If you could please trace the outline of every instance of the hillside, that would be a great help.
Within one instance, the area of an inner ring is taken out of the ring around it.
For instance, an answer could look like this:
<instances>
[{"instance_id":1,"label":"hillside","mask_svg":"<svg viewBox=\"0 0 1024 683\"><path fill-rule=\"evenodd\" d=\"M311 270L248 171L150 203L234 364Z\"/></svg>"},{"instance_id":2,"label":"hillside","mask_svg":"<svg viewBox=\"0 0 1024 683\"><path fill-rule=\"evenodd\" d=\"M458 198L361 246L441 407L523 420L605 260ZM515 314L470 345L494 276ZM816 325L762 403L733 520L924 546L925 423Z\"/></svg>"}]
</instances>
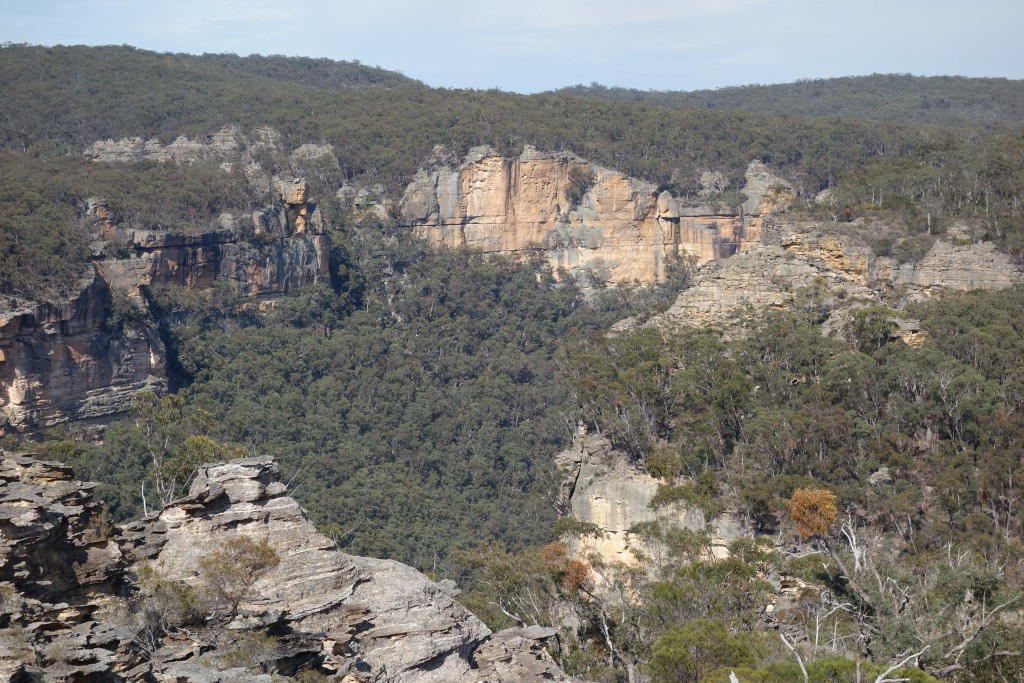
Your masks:
<instances>
[{"instance_id":1,"label":"hillside","mask_svg":"<svg viewBox=\"0 0 1024 683\"><path fill-rule=\"evenodd\" d=\"M640 102L672 107L699 108L713 110L741 110L765 114L929 124L993 129L1019 126L1024 120L1024 82L1005 79L969 78L959 76L919 77L906 74L874 74L869 76L804 80L789 84L753 85L694 91L642 91L629 88L579 85L560 89L556 93L620 101Z\"/></svg>"},{"instance_id":2,"label":"hillside","mask_svg":"<svg viewBox=\"0 0 1024 683\"><path fill-rule=\"evenodd\" d=\"M26 297L45 288L67 291L88 248L79 221L82 206L91 195L105 198L143 227L161 226L193 232L214 226L221 212L246 210L266 199L241 182L221 176L217 166L197 164L185 175L172 166L140 163L127 174L123 167L92 163L78 156L97 141L136 138L168 145L180 136L203 141L229 125L249 136L266 125L279 132L279 156L263 159L268 170L308 174L313 195L325 200L345 182L357 188L380 184L394 200L439 151L458 160L476 146L489 145L506 155L518 155L527 145L541 150L566 151L692 200L697 200L710 172L718 200L737 205L748 164L758 159L791 184L804 206L828 188L829 199L812 207L823 217L847 219L881 212L916 232L934 232L962 222L975 237L997 240L1011 254L1024 250L1019 221L1024 140L1020 130L952 127L861 119L814 118L612 100L561 93L523 96L493 91L437 90L359 65L292 58L168 55L120 47L35 47L8 45L0 48L0 193L0 255L9 263L3 289ZM939 90L1015 111L1013 82L953 79ZM326 166L296 168L287 157L305 144L330 145L334 160ZM885 97L897 109L917 106L915 96L892 86ZM329 221L342 220L328 200L322 208ZM877 110L872 104L857 104L850 116ZM46 215L44 222L30 218L37 209Z\"/></svg>"},{"instance_id":3,"label":"hillside","mask_svg":"<svg viewBox=\"0 0 1024 683\"><path fill-rule=\"evenodd\" d=\"M600 683L740 680L749 683L881 681L888 674L920 683L1020 680L1024 582L1022 493L1024 382L1024 137L1015 82L885 77L753 89L713 107L587 91L524 96L494 91L440 90L364 65L295 58L160 54L133 49L4 45L0 58L0 446L71 464L107 504L96 529L70 542L107 543L111 519L173 540L173 555L188 552L187 517L200 526L219 514L220 482L182 500L210 462L257 455L260 473L279 465L284 477L253 511L254 529L269 520L286 487L318 527L313 544L409 562L444 585L490 627L561 634L549 652L567 672ZM231 627L247 638L289 639L288 624L318 617L267 603ZM302 650L302 660L346 655L350 635L381 643L406 631L375 630L347 611L323 654ZM62 621L37 625L14 596L1 592L2 636L15 647L26 631L63 630ZM444 665L468 667L469 645L417 658L413 680L441 680ZM193 599L157 576L121 588L135 599ZM23 494L12 476L0 481L6 515L19 523ZM238 674L297 672L285 652ZM160 623L160 637L191 639L186 623ZM386 680L355 668L331 680ZM286 576L300 580L302 563L291 559ZM169 560L175 581L192 575Z\"/></svg>"}]
</instances>

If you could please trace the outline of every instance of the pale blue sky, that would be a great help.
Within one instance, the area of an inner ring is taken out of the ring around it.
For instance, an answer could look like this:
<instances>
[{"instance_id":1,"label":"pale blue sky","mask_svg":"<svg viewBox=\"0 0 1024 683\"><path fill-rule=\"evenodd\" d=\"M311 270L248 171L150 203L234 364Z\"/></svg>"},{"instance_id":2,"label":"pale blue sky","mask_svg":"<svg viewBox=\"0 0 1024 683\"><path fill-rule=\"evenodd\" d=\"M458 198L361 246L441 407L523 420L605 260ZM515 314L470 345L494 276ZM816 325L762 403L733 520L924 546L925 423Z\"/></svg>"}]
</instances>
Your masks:
<instances>
[{"instance_id":1,"label":"pale blue sky","mask_svg":"<svg viewBox=\"0 0 1024 683\"><path fill-rule=\"evenodd\" d=\"M876 73L1024 77L1024 3L1019 0L887 0L452 0L335 0L0 0L0 41L40 44L128 44L157 51L280 54L354 60L399 71L434 86L491 88L530 93L590 81L646 89L689 90L755 83L789 82L800 79Z\"/></svg>"}]
</instances>

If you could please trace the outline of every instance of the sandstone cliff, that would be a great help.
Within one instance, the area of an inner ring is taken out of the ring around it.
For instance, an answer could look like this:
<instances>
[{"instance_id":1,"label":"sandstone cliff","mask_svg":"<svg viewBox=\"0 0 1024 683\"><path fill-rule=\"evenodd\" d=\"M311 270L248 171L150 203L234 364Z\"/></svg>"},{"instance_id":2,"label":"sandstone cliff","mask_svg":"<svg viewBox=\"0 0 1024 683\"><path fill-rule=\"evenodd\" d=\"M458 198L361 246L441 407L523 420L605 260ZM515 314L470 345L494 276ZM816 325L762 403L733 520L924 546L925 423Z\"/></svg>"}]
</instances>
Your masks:
<instances>
[{"instance_id":1,"label":"sandstone cliff","mask_svg":"<svg viewBox=\"0 0 1024 683\"><path fill-rule=\"evenodd\" d=\"M329 276L329 241L326 235L312 234L268 241L246 239L230 228L196 235L149 232L133 232L126 238L132 255L126 259L106 259L96 262L97 273L114 289L139 297L142 288L153 285L175 285L188 288L209 288L219 281L233 283L246 296L268 297L281 295L293 290L326 280Z\"/></svg>"},{"instance_id":2,"label":"sandstone cliff","mask_svg":"<svg viewBox=\"0 0 1024 683\"><path fill-rule=\"evenodd\" d=\"M62 302L29 303L14 301L10 311L0 311L0 431L37 431L60 423L102 420L127 411L132 397L143 390L163 391L167 385L165 351L147 307L144 290L151 286L173 285L204 290L219 282L231 283L244 297L273 298L329 279L329 244L317 206L310 201L307 185L302 178L278 178L274 201L246 216L221 215L220 228L197 234L124 230L118 225L109 203L99 197L88 200L87 213L94 221L92 276L84 281L78 297ZM111 324L112 304L116 294L126 294L138 308L131 325Z\"/></svg>"},{"instance_id":3,"label":"sandstone cliff","mask_svg":"<svg viewBox=\"0 0 1024 683\"><path fill-rule=\"evenodd\" d=\"M8 680L271 681L272 677L239 667L225 655L252 633L264 633L262 667L279 679L309 668L338 681L568 681L540 645L555 634L549 629L513 629L495 634L452 599L455 587L435 584L414 570L396 562L356 557L340 552L316 530L276 477L278 469L271 458L251 458L203 468L186 498L112 536L98 522L99 505L89 493L93 486L75 481L68 467L11 455L0 462L0 671ZM159 576L164 586L193 586L201 595L204 585L197 573L199 559L217 552L228 538L267 539L281 562L257 584L231 623L197 622L186 628L146 629L148 611L158 607L132 599L139 589L135 576Z\"/></svg>"},{"instance_id":4,"label":"sandstone cliff","mask_svg":"<svg viewBox=\"0 0 1024 683\"><path fill-rule=\"evenodd\" d=\"M571 539L570 548L575 556L583 558L596 554L604 565L621 564L632 567L637 565L641 557L657 562L663 550L630 529L645 522L657 522L667 528L673 527L709 533L711 557L728 556L728 545L743 534L738 522L727 513L708 521L702 511L682 504L673 504L654 509L651 504L662 482L629 462L625 454L614 450L606 437L589 433L581 426L577 431L571 446L556 456L556 462L563 477L559 500L569 516L579 521L595 525L600 534Z\"/></svg>"},{"instance_id":5,"label":"sandstone cliff","mask_svg":"<svg viewBox=\"0 0 1024 683\"><path fill-rule=\"evenodd\" d=\"M145 390L162 390L166 384L164 347L155 329L150 326L125 325L114 328L107 325L111 304L111 292L107 282L100 277L93 277L75 298L59 302L36 304L0 313L0 430L35 430L72 420L80 421L99 418L126 411L132 395Z\"/></svg>"},{"instance_id":6,"label":"sandstone cliff","mask_svg":"<svg viewBox=\"0 0 1024 683\"><path fill-rule=\"evenodd\" d=\"M690 206L655 186L565 153L546 153L527 147L518 158L504 158L488 146L473 149L458 167L443 165L419 172L404 194L400 206L401 219L433 244L450 248L466 247L475 250L521 257L539 252L555 271L563 270L587 276L597 283L616 284L652 283L664 277L669 263L682 258L702 263L728 256L758 242L763 214L790 202L793 193L784 182L770 175L761 163L753 163L747 173L747 201L736 215L707 206Z\"/></svg>"}]
</instances>

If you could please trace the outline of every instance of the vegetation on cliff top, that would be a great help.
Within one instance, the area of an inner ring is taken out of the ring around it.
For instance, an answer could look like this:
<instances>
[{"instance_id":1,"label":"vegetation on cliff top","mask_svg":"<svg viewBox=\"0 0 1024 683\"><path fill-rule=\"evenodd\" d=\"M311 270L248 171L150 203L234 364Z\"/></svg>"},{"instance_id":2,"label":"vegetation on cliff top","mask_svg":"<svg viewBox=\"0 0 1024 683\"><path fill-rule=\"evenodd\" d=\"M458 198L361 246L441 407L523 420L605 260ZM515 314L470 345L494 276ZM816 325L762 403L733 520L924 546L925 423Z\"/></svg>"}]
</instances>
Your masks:
<instances>
[{"instance_id":1,"label":"vegetation on cliff top","mask_svg":"<svg viewBox=\"0 0 1024 683\"><path fill-rule=\"evenodd\" d=\"M756 595L758 580L776 570L807 582L797 613L777 616L784 629L804 635L803 654L823 658L836 643L881 665L917 652L926 671L960 681L1015 680L1024 670L1023 635L1015 616L1024 600L1024 516L1021 511L1024 422L1024 291L953 294L908 308L907 314L920 318L926 341L909 347L880 322L886 310L877 308L853 318L843 339L822 337L820 311L770 314L753 321L746 338L725 342L715 330L687 330L664 337L650 330L577 346L568 352L564 375L571 380L585 420L666 483L659 501L698 503L712 514L731 509L752 531L792 538L794 549L782 549L772 570L758 570L739 582L740 590ZM695 590L688 579L709 540L689 539L660 535L682 565L670 562L653 584L641 574L628 579L625 590L652 592L652 607L621 635L622 660L649 661L657 674L659 653L674 645L673 624L707 616L699 613L659 622L666 608L684 614L695 595L720 596L710 615L741 631L753 628L749 603L727 600L727 585L711 582ZM665 635L654 644L635 641L638 628ZM824 624L835 632L818 647L818 632ZM665 530L635 529L637 534L665 534Z\"/></svg>"},{"instance_id":2,"label":"vegetation on cliff top","mask_svg":"<svg viewBox=\"0 0 1024 683\"><path fill-rule=\"evenodd\" d=\"M1013 254L1024 252L1020 211L1024 194L1024 138L1019 130L1020 97L1018 83L978 79L931 80L884 77L822 86L827 98L808 84L764 87L763 98L749 98L749 109L719 109L560 92L526 96L500 92L432 89L398 75L354 64L281 57L194 56L152 53L125 47L39 47L7 45L0 47L0 83L4 84L0 114L0 171L5 179L0 205L0 264L4 273L25 273L24 261L37 260L38 280L52 279L66 289L70 280L52 254L59 243L64 264L78 262L88 240L78 220L85 196L101 195L127 216L176 231L215 225L220 210L249 208L263 201L233 171L215 179L216 167L154 168L152 164L132 164L114 169L77 158L93 141L136 136L168 143L183 134L200 140L230 124L248 131L267 124L280 131L285 153L309 142L333 144L339 167L315 194L325 200L345 181L358 186L382 183L394 199L440 144L457 157L473 146L487 144L512 154L528 144L544 150L564 150L695 198L703 171L723 171L729 191L740 189L748 162L759 158L792 182L806 201L830 187L831 197L815 208L825 220L848 219L867 212L885 215L915 231L940 232L955 223L968 224L973 239L994 239ZM990 129L981 116L953 122L940 117L907 118L900 113L920 106L921 97L912 86L936 95L935 111L960 111L965 97L985 111L998 109L1010 123ZM0 291L30 295L44 293L39 281L9 274ZM792 102L835 102L824 110L797 111L755 102L785 98L794 87ZM27 221L38 228L27 230L23 218L33 204L29 191L41 197L57 215ZM865 97L876 91L883 104L864 112ZM877 121L870 113L889 112L897 122Z\"/></svg>"},{"instance_id":3,"label":"vegetation on cliff top","mask_svg":"<svg viewBox=\"0 0 1024 683\"><path fill-rule=\"evenodd\" d=\"M85 196L101 195L128 215L175 230L213 223L225 207L247 209L261 201L233 174L202 180L203 166L154 169L151 163L112 169L75 158L94 140L135 136L160 139L165 145L182 134L202 139L226 125L238 125L247 131L267 124L280 131L286 152L308 142L331 142L339 164L333 186L318 195L323 200L344 181L361 184L383 183L395 198L440 143L457 157L474 145L489 144L511 154L529 144L541 149L567 150L685 195L696 196L702 171L724 171L730 189L739 189L748 161L758 158L792 181L806 199L833 187L821 216L850 218L866 211L884 212L915 230L940 231L956 221L970 224L976 238L995 239L1014 254L1024 250L1020 212L1024 171L1024 137L1012 125L1020 105L1017 83L971 79L909 81L947 103L936 110L958 110L967 92L981 109L1002 111L1011 124L988 132L983 120L942 129L945 118L919 117L912 126L900 112L921 104L915 89L898 96L904 77L882 77L825 87L834 103L827 117L794 116L784 108L755 103L797 89L793 102L821 102L810 84L766 87L746 111L623 99L563 92L524 96L500 92L431 89L397 75L353 64L280 57L194 56L151 53L126 47L36 47L9 45L0 48L0 82L5 83L0 119L0 167L6 180L0 216L0 260L12 259L8 273L24 272L19 260L38 260L40 278L68 282L57 261L47 268L55 242L64 245L64 255L83 254L86 241L77 219ZM14 180L19 177L60 215L39 222L39 231L26 231L16 218L33 204ZM884 104L870 111L892 111L899 123L877 122L862 109L865 94L877 91ZM40 284L10 276L2 291L40 293ZM137 173L145 182L115 182ZM170 196L171 187L182 190L178 199Z\"/></svg>"}]
</instances>

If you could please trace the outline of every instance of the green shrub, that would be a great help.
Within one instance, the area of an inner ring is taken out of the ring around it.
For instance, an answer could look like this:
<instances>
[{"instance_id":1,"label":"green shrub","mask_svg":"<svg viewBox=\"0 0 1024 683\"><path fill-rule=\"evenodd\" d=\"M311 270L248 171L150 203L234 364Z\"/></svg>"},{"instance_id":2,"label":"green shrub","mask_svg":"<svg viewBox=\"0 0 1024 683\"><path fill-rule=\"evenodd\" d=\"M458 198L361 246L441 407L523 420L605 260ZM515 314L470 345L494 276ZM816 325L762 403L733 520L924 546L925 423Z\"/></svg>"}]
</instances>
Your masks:
<instances>
[{"instance_id":1,"label":"green shrub","mask_svg":"<svg viewBox=\"0 0 1024 683\"><path fill-rule=\"evenodd\" d=\"M650 671L653 683L699 683L707 673L720 667L754 667L754 658L751 649L739 638L731 634L722 622L710 619L699 619L667 631L654 645Z\"/></svg>"}]
</instances>

